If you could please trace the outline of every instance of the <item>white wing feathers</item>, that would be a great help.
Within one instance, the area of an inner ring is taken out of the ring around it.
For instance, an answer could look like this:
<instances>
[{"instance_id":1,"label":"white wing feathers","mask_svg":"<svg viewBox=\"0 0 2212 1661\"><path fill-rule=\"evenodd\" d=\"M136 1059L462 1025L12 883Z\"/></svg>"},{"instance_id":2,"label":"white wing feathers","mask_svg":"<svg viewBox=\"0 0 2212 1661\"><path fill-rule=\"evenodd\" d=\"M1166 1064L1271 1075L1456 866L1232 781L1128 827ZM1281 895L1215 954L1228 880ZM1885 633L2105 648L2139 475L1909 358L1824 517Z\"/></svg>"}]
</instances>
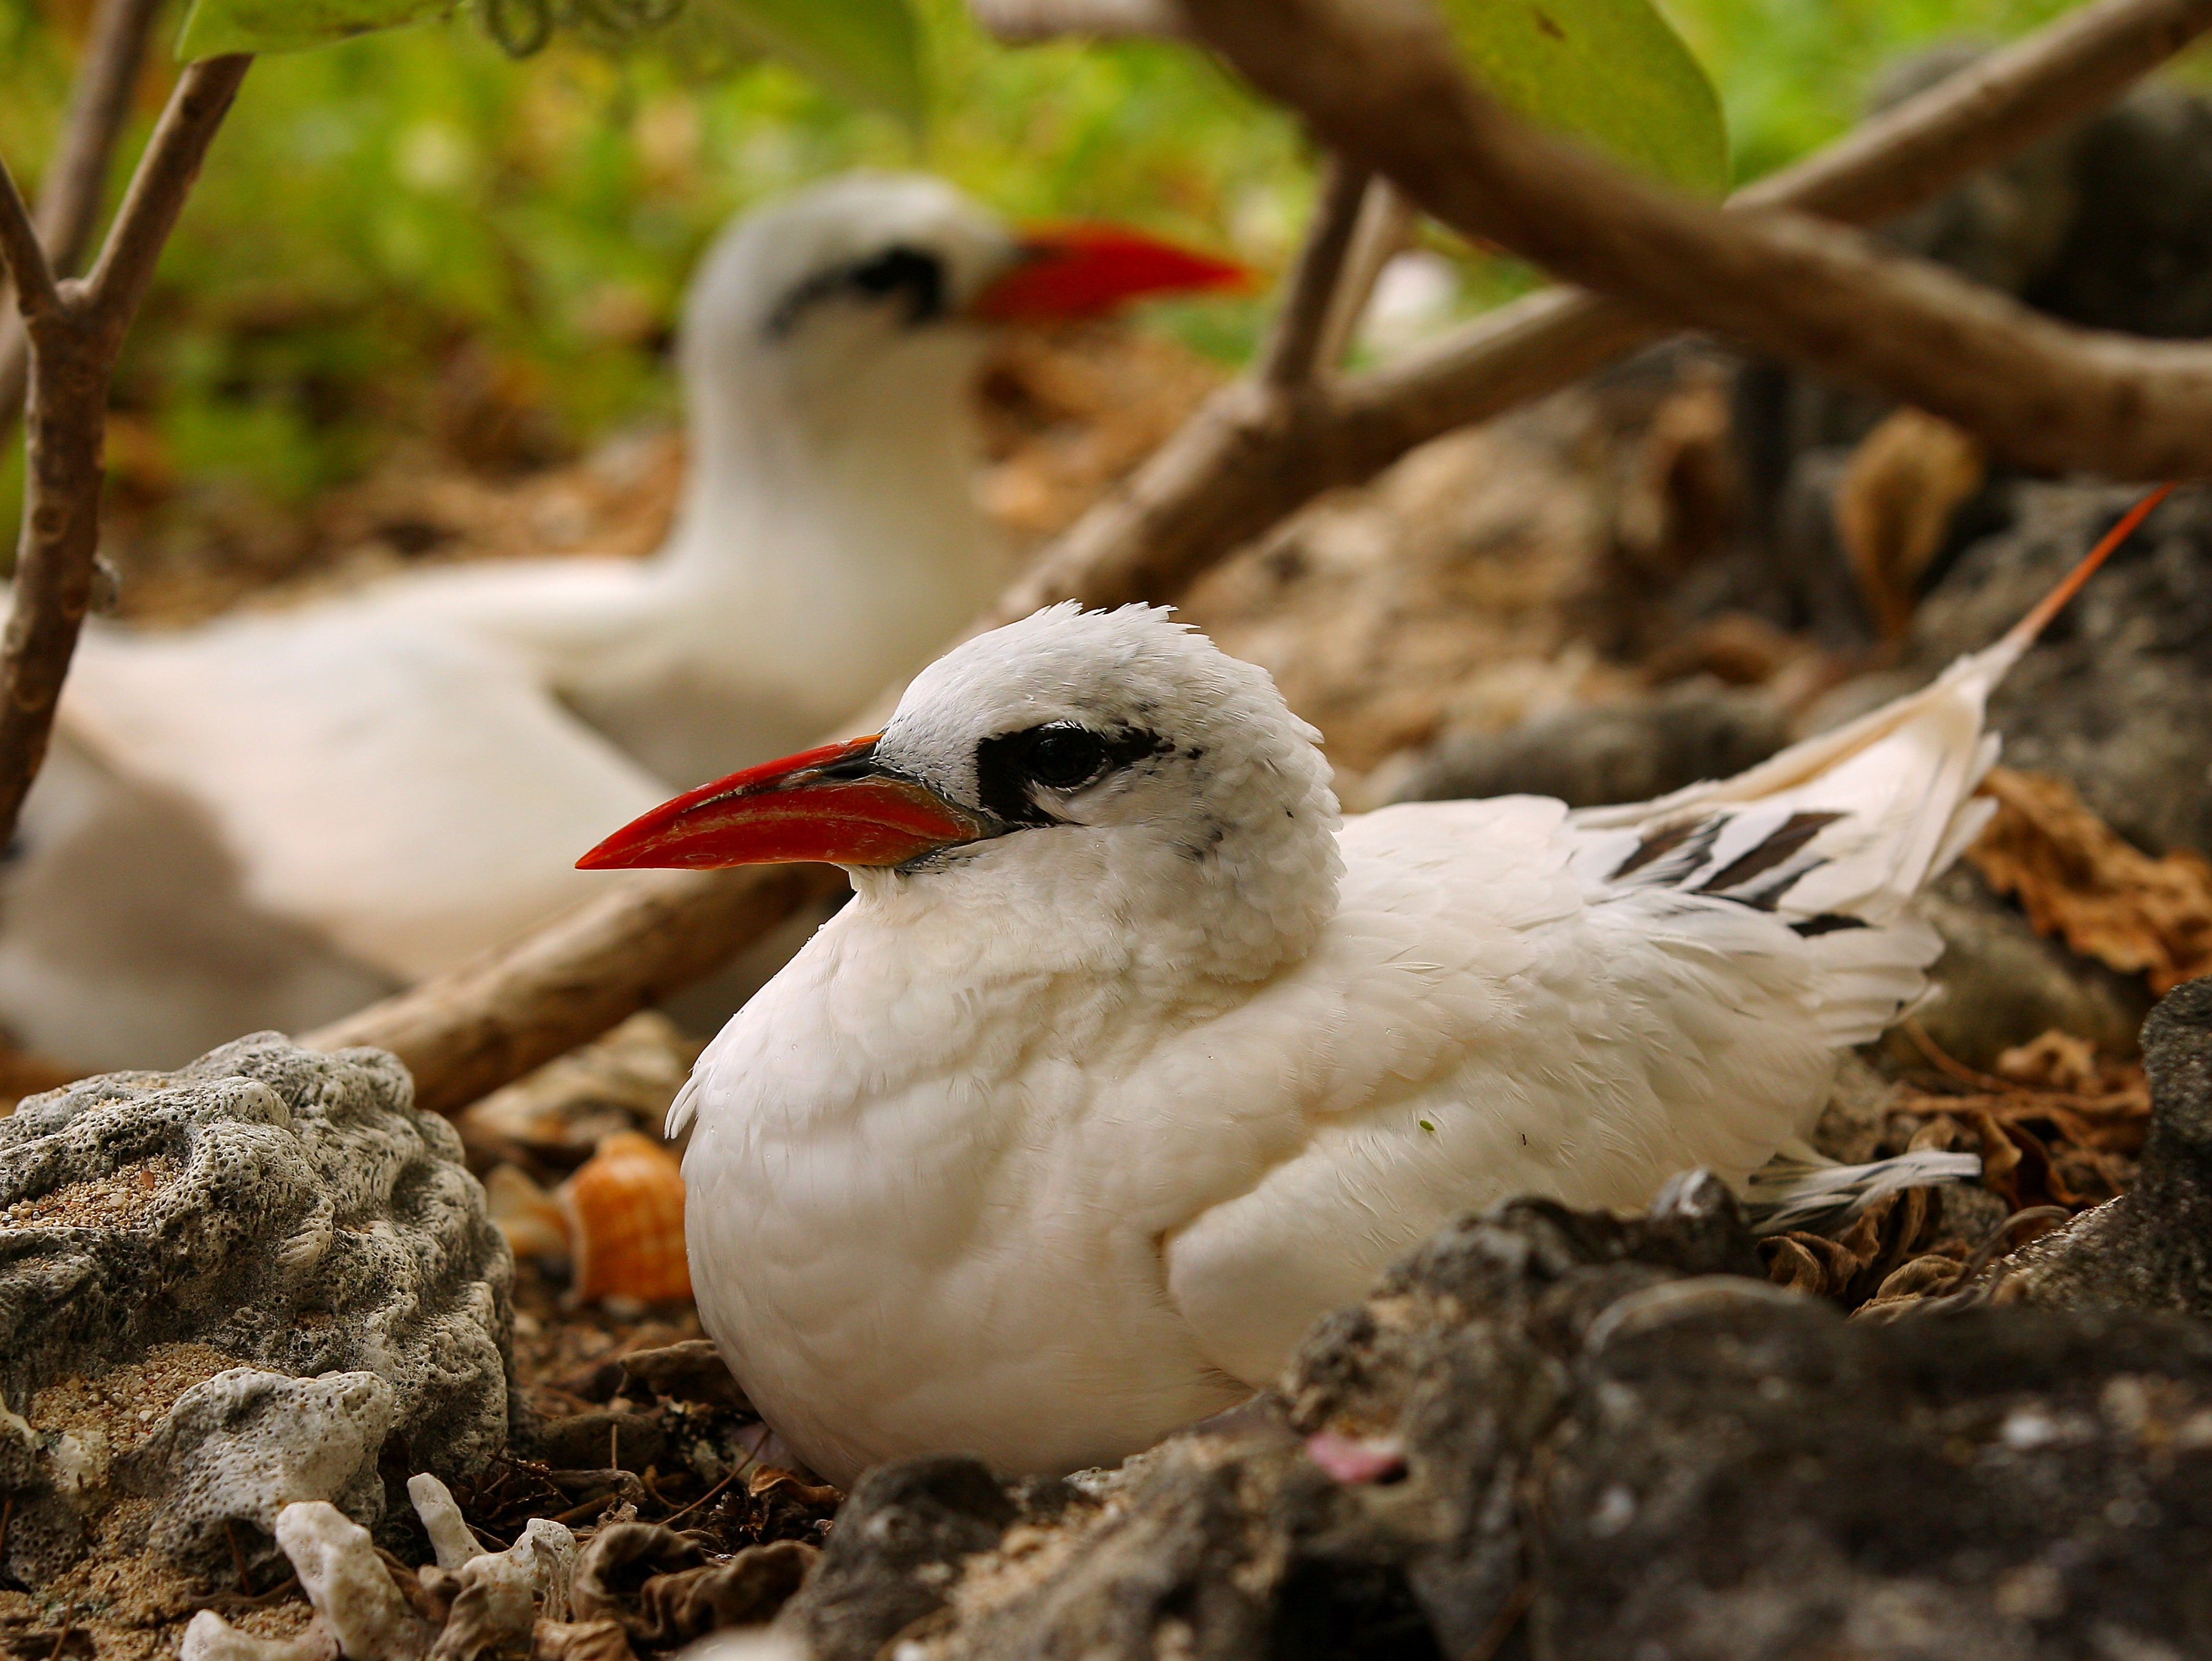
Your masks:
<instances>
[{"instance_id":1,"label":"white wing feathers","mask_svg":"<svg viewBox=\"0 0 2212 1661\"><path fill-rule=\"evenodd\" d=\"M1875 925L1893 922L1917 892L1970 842L1991 810L1972 794L1998 755L1998 739L1982 730L1987 699L2020 649L2010 641L1959 660L1929 686L1834 730L1790 747L1761 764L1728 780L1694 785L1651 802L1577 812L1574 822L1594 835L1577 862L1584 872L1633 876L1643 867L1656 867L1641 878L1741 899L1803 922L1826 914Z\"/></svg>"},{"instance_id":2,"label":"white wing feathers","mask_svg":"<svg viewBox=\"0 0 2212 1661\"><path fill-rule=\"evenodd\" d=\"M63 727L119 774L179 793L206 812L237 865L251 899L273 916L309 928L356 958L408 981L436 973L592 897L592 879L571 868L580 850L665 795L660 782L568 712L527 665L484 642L441 630L391 629L367 611L336 607L329 614L240 618L175 636L88 635L62 705Z\"/></svg>"},{"instance_id":3,"label":"white wing feathers","mask_svg":"<svg viewBox=\"0 0 2212 1661\"><path fill-rule=\"evenodd\" d=\"M1304 1081L1296 1150L1173 1236L1168 1251L1170 1294L1224 1371L1257 1382L1316 1312L1315 1290L1356 1292L1391 1257L1455 1213L1528 1192L1582 1206L1642 1207L1656 1175L1703 1165L1738 1185L1808 1129L1825 1102L1838 1049L1876 1037L1920 992L1941 941L1904 909L1980 825L1986 811L1971 794L1996 752L1981 728L1984 701L2014 654L2008 645L1963 660L1926 689L1729 781L1694 787L1655 802L1577 813L1536 799L1409 805L1352 819L1341 836L1347 871L1337 923L1292 979L1244 1012L1300 1050L1327 1050L1328 1078ZM1826 1209L1910 1173L1855 1172L1821 1187ZM1367 1035L1352 1044L1314 1040L1338 1031ZM1377 1029L1399 1035L1396 1049L1379 1050Z\"/></svg>"},{"instance_id":4,"label":"white wing feathers","mask_svg":"<svg viewBox=\"0 0 2212 1661\"><path fill-rule=\"evenodd\" d=\"M1922 989L1922 971L1941 948L1931 930L1903 915L1912 897L1954 860L1985 823L1992 805L1972 794L1998 755L1998 739L1982 729L1987 698L2021 648L2010 640L1960 660L1929 686L1828 733L1802 742L1733 779L1693 786L1650 803L1583 811L1573 818L1585 838L1576 857L1577 870L1598 886L1661 889L1769 913L1802 939L1814 974L1821 1029L1833 1045L1873 1039Z\"/></svg>"}]
</instances>

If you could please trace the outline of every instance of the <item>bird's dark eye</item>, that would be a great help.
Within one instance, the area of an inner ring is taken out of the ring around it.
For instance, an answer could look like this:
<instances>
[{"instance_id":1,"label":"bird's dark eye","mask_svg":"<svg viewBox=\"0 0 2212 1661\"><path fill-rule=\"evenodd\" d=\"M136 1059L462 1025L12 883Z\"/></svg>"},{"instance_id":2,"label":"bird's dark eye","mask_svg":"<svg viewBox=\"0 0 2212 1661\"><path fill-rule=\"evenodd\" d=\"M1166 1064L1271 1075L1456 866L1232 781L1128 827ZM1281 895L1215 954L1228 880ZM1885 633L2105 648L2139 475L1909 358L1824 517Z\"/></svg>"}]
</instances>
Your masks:
<instances>
[{"instance_id":1,"label":"bird's dark eye","mask_svg":"<svg viewBox=\"0 0 2212 1661\"><path fill-rule=\"evenodd\" d=\"M765 320L763 332L773 340L789 336L814 307L843 295L859 295L871 303L903 296L906 305L905 322L911 326L943 318L946 311L945 267L938 256L910 246L896 245L880 252L848 265L819 271L800 282L782 298Z\"/></svg>"},{"instance_id":2,"label":"bird's dark eye","mask_svg":"<svg viewBox=\"0 0 2212 1661\"><path fill-rule=\"evenodd\" d=\"M942 263L935 255L901 244L848 268L844 280L854 289L873 298L903 294L909 298L908 322L923 322L942 315L945 309L945 275Z\"/></svg>"},{"instance_id":3,"label":"bird's dark eye","mask_svg":"<svg viewBox=\"0 0 2212 1661\"><path fill-rule=\"evenodd\" d=\"M1099 736L1079 726L1055 724L1036 728L1023 735L1017 759L1021 770L1032 781L1052 789L1068 789L1089 782L1103 770L1109 759L1108 746Z\"/></svg>"}]
</instances>

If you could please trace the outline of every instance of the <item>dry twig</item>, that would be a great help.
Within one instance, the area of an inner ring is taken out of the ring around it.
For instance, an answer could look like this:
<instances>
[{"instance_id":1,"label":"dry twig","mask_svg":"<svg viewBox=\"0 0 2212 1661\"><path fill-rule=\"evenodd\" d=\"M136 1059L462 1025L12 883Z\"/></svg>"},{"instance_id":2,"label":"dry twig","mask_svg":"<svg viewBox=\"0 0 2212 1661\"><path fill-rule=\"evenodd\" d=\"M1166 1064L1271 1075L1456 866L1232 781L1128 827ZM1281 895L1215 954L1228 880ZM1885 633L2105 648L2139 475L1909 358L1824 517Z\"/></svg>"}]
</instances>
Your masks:
<instances>
[{"instance_id":1,"label":"dry twig","mask_svg":"<svg viewBox=\"0 0 2212 1661\"><path fill-rule=\"evenodd\" d=\"M1557 389L1662 331L1635 310L1571 290L1552 290L1504 307L1375 372L1340 378L1268 408L1248 379L1225 387L1121 489L1051 545L975 627L987 629L1064 598L1098 607L1170 595L1226 551L1327 490L1365 480L1418 444ZM835 876L789 869L641 873L517 946L334 1024L308 1039L325 1048L367 1043L394 1050L413 1071L422 1104L450 1111L610 1027L641 1007L708 972L812 897L841 885ZM1953 76L1802 162L1739 194L1747 207L1784 204L1863 222L1888 218L2088 113L2212 26L2212 0L2101 0Z\"/></svg>"},{"instance_id":2,"label":"dry twig","mask_svg":"<svg viewBox=\"0 0 2212 1661\"><path fill-rule=\"evenodd\" d=\"M1334 366L1322 357L1370 179L1364 171L1332 158L1325 170L1313 224L1285 285L1282 307L1254 373L1260 386L1279 395L1293 393L1326 374Z\"/></svg>"},{"instance_id":3,"label":"dry twig","mask_svg":"<svg viewBox=\"0 0 2212 1661\"><path fill-rule=\"evenodd\" d=\"M57 150L40 187L35 225L52 270L64 274L74 271L91 238L118 138L125 118L160 0L102 0L81 62ZM13 313L0 311L0 437L5 437L21 411L26 390L27 338Z\"/></svg>"},{"instance_id":4,"label":"dry twig","mask_svg":"<svg viewBox=\"0 0 2212 1661\"><path fill-rule=\"evenodd\" d=\"M107 390L117 354L198 169L252 59L233 55L198 62L184 71L154 131L92 271L83 280L59 279L12 180L0 167L0 250L13 277L30 344L25 513L5 635L0 641L0 843L8 839L45 754L56 706L91 595L103 475L101 459Z\"/></svg>"}]
</instances>

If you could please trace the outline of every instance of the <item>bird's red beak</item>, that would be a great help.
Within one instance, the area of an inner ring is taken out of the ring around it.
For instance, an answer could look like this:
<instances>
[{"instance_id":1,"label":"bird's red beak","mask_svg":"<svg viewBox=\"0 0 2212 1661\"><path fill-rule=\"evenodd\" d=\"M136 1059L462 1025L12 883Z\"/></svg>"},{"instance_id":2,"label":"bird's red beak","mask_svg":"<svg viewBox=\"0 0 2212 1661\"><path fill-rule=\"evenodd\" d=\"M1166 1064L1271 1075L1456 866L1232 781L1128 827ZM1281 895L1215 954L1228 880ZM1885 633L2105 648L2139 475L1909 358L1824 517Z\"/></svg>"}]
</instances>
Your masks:
<instances>
[{"instance_id":1,"label":"bird's red beak","mask_svg":"<svg viewBox=\"0 0 2212 1661\"><path fill-rule=\"evenodd\" d=\"M1131 230L1110 226L1081 224L1032 230L1023 236L1018 263L985 289L972 304L973 314L988 320L1065 320L1100 315L1123 303L1148 295L1242 288L1250 282L1250 273L1241 265L1166 243Z\"/></svg>"},{"instance_id":2,"label":"bird's red beak","mask_svg":"<svg viewBox=\"0 0 2212 1661\"><path fill-rule=\"evenodd\" d=\"M946 801L926 786L875 765L873 736L821 747L746 770L690 791L653 810L613 834L576 862L586 870L658 867L704 869L763 863L819 862L856 867L898 866L928 852L995 834L997 829L980 815Z\"/></svg>"}]
</instances>

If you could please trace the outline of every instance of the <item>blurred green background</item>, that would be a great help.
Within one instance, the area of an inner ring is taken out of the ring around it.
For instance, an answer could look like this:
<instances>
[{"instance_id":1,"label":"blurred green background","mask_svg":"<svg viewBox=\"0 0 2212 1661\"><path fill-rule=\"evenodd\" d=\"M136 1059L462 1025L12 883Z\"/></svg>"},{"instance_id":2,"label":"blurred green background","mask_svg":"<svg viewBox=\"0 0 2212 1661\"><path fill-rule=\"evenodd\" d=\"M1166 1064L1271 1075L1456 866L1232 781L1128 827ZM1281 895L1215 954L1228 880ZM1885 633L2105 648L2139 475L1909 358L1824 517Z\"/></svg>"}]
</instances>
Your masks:
<instances>
[{"instance_id":1,"label":"blurred green background","mask_svg":"<svg viewBox=\"0 0 2212 1661\"><path fill-rule=\"evenodd\" d=\"M232 489L281 508L362 473L403 440L431 441L469 466L515 470L560 459L622 423L673 413L666 348L689 266L725 218L761 198L853 164L930 167L1016 217L1114 216L1275 267L1288 252L1312 183L1309 155L1291 123L1245 95L1194 51L1150 43L1004 50L981 35L956 0L921 0L933 112L921 132L846 103L772 63L701 81L645 51L611 58L562 44L516 64L467 23L404 30L257 63L169 249L119 378L112 459L121 490ZM1939 38L2006 39L2065 8L2057 0L1662 0L1723 94L1739 179L1771 170L1847 126L1884 61ZM87 0L0 0L0 150L21 179L36 179L64 100ZM1257 301L1165 308L1163 321L1201 350L1234 359L1254 338ZM1464 251L1469 307L1516 292L1527 274ZM173 15L142 93L134 148L166 85ZM13 523L21 461L11 441L0 508Z\"/></svg>"}]
</instances>

